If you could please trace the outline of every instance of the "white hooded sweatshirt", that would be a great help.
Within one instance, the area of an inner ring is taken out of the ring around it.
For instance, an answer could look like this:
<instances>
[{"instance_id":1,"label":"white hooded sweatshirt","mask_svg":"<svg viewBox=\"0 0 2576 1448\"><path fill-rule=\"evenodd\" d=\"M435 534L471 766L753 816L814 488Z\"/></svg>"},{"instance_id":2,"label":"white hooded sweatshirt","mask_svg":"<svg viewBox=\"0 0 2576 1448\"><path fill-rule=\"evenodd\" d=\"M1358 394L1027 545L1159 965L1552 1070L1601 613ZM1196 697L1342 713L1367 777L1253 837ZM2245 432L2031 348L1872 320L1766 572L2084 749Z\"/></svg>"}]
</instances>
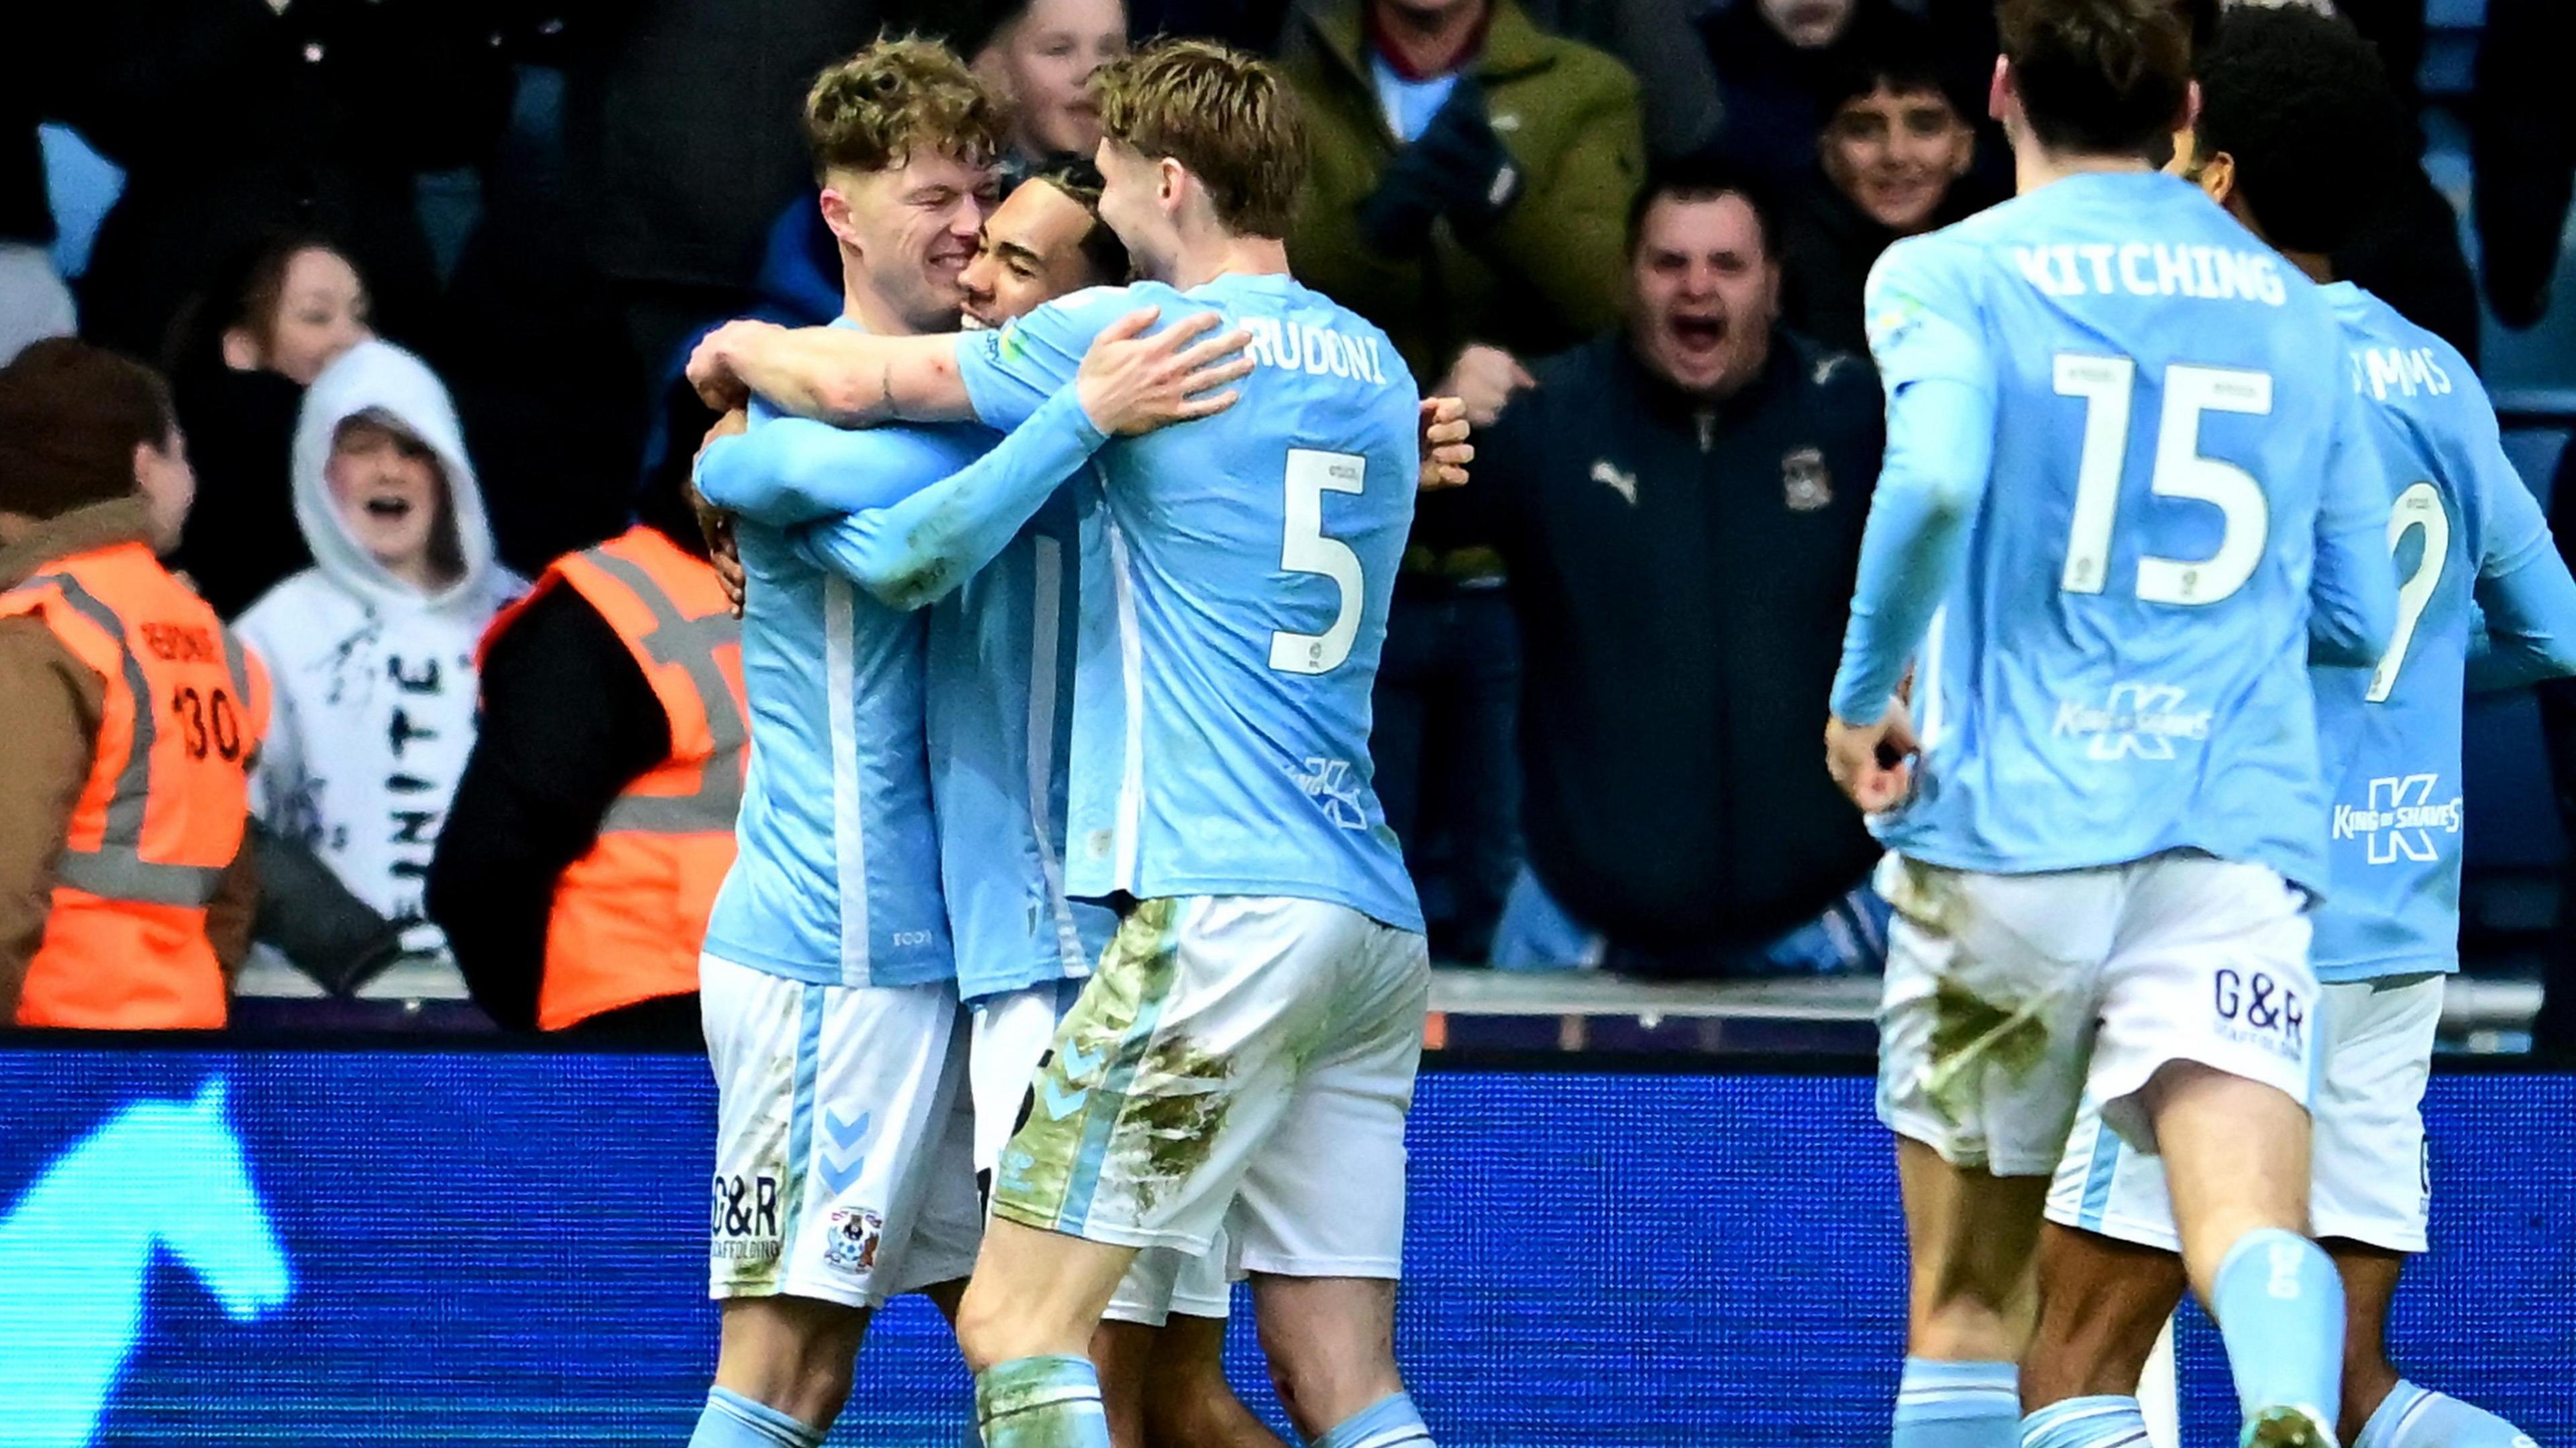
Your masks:
<instances>
[{"instance_id":1,"label":"white hooded sweatshirt","mask_svg":"<svg viewBox=\"0 0 2576 1448\"><path fill-rule=\"evenodd\" d=\"M473 742L478 694L474 650L488 623L527 583L495 562L491 532L454 408L441 382L417 357L386 342L361 343L325 370L307 390L293 442L292 469L296 516L317 564L277 584L235 621L235 632L263 657L275 685L272 721L253 782L254 810L272 827L308 843L355 895L392 919L422 923L426 876L434 844ZM325 471L340 423L371 408L391 415L432 449L440 461L465 570L458 583L428 595L377 563L354 538L329 495ZM444 941L424 922L405 934L412 949L439 949Z\"/></svg>"}]
</instances>

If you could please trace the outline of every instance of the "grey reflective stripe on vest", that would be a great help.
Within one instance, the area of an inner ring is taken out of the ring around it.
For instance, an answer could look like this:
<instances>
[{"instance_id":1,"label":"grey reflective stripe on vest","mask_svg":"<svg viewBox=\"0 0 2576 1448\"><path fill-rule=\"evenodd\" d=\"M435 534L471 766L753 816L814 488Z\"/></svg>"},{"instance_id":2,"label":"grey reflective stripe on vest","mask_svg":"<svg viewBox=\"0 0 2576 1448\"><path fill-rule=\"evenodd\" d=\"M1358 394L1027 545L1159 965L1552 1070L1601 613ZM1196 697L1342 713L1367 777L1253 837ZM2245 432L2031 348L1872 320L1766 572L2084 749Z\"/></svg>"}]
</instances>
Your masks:
<instances>
[{"instance_id":1,"label":"grey reflective stripe on vest","mask_svg":"<svg viewBox=\"0 0 2576 1448\"><path fill-rule=\"evenodd\" d=\"M738 639L738 624L724 612L689 620L645 569L600 548L583 555L633 593L653 615L656 627L640 641L647 656L657 664L679 666L692 685L710 733L712 752L703 766L700 789L687 796L621 796L611 803L602 820L602 833L693 834L732 831L738 814L742 788L740 757L747 740L746 726L717 660L717 647Z\"/></svg>"},{"instance_id":2,"label":"grey reflective stripe on vest","mask_svg":"<svg viewBox=\"0 0 2576 1448\"><path fill-rule=\"evenodd\" d=\"M219 868L144 861L139 852L150 780L150 758L157 735L157 707L148 678L127 643L124 620L67 574L42 574L27 582L54 586L68 605L118 642L126 685L134 707L128 756L110 795L101 845L94 851L63 851L54 871L60 883L104 898L194 908L212 900L222 873Z\"/></svg>"},{"instance_id":3,"label":"grey reflective stripe on vest","mask_svg":"<svg viewBox=\"0 0 2576 1448\"><path fill-rule=\"evenodd\" d=\"M234 636L229 628L219 626L218 633L224 652L228 672L234 687L234 696L246 727L251 718L252 696L249 667L244 647Z\"/></svg>"}]
</instances>

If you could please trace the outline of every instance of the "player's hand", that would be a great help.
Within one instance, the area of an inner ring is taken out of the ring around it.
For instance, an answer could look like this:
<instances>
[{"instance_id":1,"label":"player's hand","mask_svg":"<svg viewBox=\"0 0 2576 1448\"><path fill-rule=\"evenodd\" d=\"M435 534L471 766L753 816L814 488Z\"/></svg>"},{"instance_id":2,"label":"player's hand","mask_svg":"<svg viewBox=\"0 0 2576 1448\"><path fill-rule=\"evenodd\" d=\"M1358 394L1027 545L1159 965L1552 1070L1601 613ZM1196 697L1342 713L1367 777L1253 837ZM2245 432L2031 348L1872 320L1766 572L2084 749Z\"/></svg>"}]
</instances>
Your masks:
<instances>
[{"instance_id":1,"label":"player's hand","mask_svg":"<svg viewBox=\"0 0 2576 1448\"><path fill-rule=\"evenodd\" d=\"M735 535L734 515L711 504L697 489L693 469L685 490L688 502L696 518L713 567L735 618L742 617L745 594L745 580ZM707 447L723 438L741 434L747 427L747 413L740 407L727 410L709 430L699 447L697 456L702 458Z\"/></svg>"},{"instance_id":2,"label":"player's hand","mask_svg":"<svg viewBox=\"0 0 2576 1448\"><path fill-rule=\"evenodd\" d=\"M1254 364L1242 354L1252 335L1241 327L1212 336L1223 320L1214 313L1198 313L1149 336L1141 335L1159 316L1159 308L1147 307L1128 314L1100 333L1088 349L1075 379L1078 400L1093 425L1109 436L1131 436L1227 410L1240 395L1228 385L1247 375Z\"/></svg>"},{"instance_id":3,"label":"player's hand","mask_svg":"<svg viewBox=\"0 0 2576 1448\"><path fill-rule=\"evenodd\" d=\"M741 349L754 344L761 334L786 330L774 324L751 320L739 320L724 324L703 338L693 351L686 370L688 380L708 406L722 412L746 406L750 393L737 373L735 359Z\"/></svg>"},{"instance_id":4,"label":"player's hand","mask_svg":"<svg viewBox=\"0 0 2576 1448\"><path fill-rule=\"evenodd\" d=\"M1537 386L1536 380L1507 350L1473 343L1464 349L1434 393L1461 399L1465 405L1465 415L1475 428L1491 427L1515 393Z\"/></svg>"},{"instance_id":5,"label":"player's hand","mask_svg":"<svg viewBox=\"0 0 2576 1448\"><path fill-rule=\"evenodd\" d=\"M1825 733L1826 759L1830 775L1864 814L1877 814L1906 802L1913 785L1912 760L1920 750L1905 708L1892 699L1879 721L1868 725L1851 724L1838 718L1829 718Z\"/></svg>"},{"instance_id":6,"label":"player's hand","mask_svg":"<svg viewBox=\"0 0 2576 1448\"><path fill-rule=\"evenodd\" d=\"M1476 451L1468 439L1472 435L1465 402L1453 396L1422 398L1420 405L1420 441L1421 461L1419 488L1429 490L1460 486L1468 481L1468 466Z\"/></svg>"}]
</instances>

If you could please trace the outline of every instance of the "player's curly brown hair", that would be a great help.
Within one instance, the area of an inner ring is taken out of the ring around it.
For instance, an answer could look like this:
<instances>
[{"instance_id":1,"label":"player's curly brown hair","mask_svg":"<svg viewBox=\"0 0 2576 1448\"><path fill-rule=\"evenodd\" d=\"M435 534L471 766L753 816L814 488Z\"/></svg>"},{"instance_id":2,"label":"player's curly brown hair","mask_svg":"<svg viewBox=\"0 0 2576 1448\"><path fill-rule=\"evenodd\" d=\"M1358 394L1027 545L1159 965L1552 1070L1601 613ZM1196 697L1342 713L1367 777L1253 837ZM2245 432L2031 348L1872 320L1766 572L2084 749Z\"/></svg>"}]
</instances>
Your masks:
<instances>
[{"instance_id":1,"label":"player's curly brown hair","mask_svg":"<svg viewBox=\"0 0 2576 1448\"><path fill-rule=\"evenodd\" d=\"M1105 64L1089 82L1105 136L1150 158L1172 157L1207 189L1219 221L1238 236L1284 238L1306 175L1307 154L1301 105L1293 89L1270 64L1250 55L1207 41L1166 40Z\"/></svg>"},{"instance_id":2,"label":"player's curly brown hair","mask_svg":"<svg viewBox=\"0 0 2576 1448\"><path fill-rule=\"evenodd\" d=\"M879 40L821 71L810 88L804 105L803 126L818 179L829 167L873 172L903 165L917 147L926 147L982 165L1000 155L1008 133L1008 117L1002 104L959 58L935 41L909 36Z\"/></svg>"}]
</instances>

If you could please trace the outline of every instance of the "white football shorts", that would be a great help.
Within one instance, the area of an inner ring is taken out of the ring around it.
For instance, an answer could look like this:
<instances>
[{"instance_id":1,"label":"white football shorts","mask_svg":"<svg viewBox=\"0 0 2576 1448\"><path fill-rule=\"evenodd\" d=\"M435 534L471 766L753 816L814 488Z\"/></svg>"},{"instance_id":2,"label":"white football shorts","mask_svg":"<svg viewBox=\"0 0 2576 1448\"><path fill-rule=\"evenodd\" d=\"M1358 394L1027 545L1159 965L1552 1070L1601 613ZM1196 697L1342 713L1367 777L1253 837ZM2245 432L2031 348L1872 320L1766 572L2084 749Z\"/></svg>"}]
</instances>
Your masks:
<instances>
[{"instance_id":1,"label":"white football shorts","mask_svg":"<svg viewBox=\"0 0 2576 1448\"><path fill-rule=\"evenodd\" d=\"M2444 976L2422 975L2323 986L2317 1035L2324 1062L2311 1103L2313 1122L2311 1225L2315 1237L2346 1239L2398 1253L2426 1251L2430 1183L2421 1105L2442 1010ZM2180 1251L2165 1176L2158 1159L2138 1155L2102 1125L2089 1100L2071 1135L2047 1200L2047 1217L2059 1224L2170 1252Z\"/></svg>"},{"instance_id":2,"label":"white football shorts","mask_svg":"<svg viewBox=\"0 0 2576 1448\"><path fill-rule=\"evenodd\" d=\"M706 955L701 958L701 1009L719 1101L711 1223L710 1293L715 1299L788 1295L870 1309L891 1297L969 1275L980 1238L981 1212L968 1155L972 1143L953 1106L964 1094L966 1023L952 983L897 987L852 987L799 982Z\"/></svg>"},{"instance_id":3,"label":"white football shorts","mask_svg":"<svg viewBox=\"0 0 2576 1448\"><path fill-rule=\"evenodd\" d=\"M1889 854L1875 879L1894 911L1882 1006L1878 1115L1897 1134L1929 1144L1954 1165L1983 1167L2000 1176L2053 1175L2082 1098L2094 1097L2110 1127L2143 1153L2155 1147L2136 1095L2162 1066L2186 1060L2275 1087L2305 1104L2309 1096L2317 990L2307 959L2311 932L2304 895L2266 867L2176 851L2120 866L2017 876L1960 871Z\"/></svg>"},{"instance_id":4,"label":"white football shorts","mask_svg":"<svg viewBox=\"0 0 2576 1448\"><path fill-rule=\"evenodd\" d=\"M1001 1154L992 1211L1016 1223L1104 1242L1205 1254L1224 1229L1242 1268L1254 1274L1396 1278L1401 1275L1406 1124L1428 1011L1429 967L1424 939L1336 904L1293 898L1220 896L1146 901L1127 919L1053 1041L1032 1089L1027 1118Z\"/></svg>"},{"instance_id":5,"label":"white football shorts","mask_svg":"<svg viewBox=\"0 0 2576 1448\"><path fill-rule=\"evenodd\" d=\"M1072 979L1042 983L975 1002L970 1071L973 1098L975 1167L988 1183L1010 1138L1032 1105L1032 1082L1045 1059L1057 1029L1078 998L1085 981ZM1141 1250L1105 1312L1108 1320L1162 1327L1172 1314L1222 1320L1229 1315L1231 1294L1227 1245L1221 1231L1208 1252L1193 1256L1167 1246Z\"/></svg>"}]
</instances>

